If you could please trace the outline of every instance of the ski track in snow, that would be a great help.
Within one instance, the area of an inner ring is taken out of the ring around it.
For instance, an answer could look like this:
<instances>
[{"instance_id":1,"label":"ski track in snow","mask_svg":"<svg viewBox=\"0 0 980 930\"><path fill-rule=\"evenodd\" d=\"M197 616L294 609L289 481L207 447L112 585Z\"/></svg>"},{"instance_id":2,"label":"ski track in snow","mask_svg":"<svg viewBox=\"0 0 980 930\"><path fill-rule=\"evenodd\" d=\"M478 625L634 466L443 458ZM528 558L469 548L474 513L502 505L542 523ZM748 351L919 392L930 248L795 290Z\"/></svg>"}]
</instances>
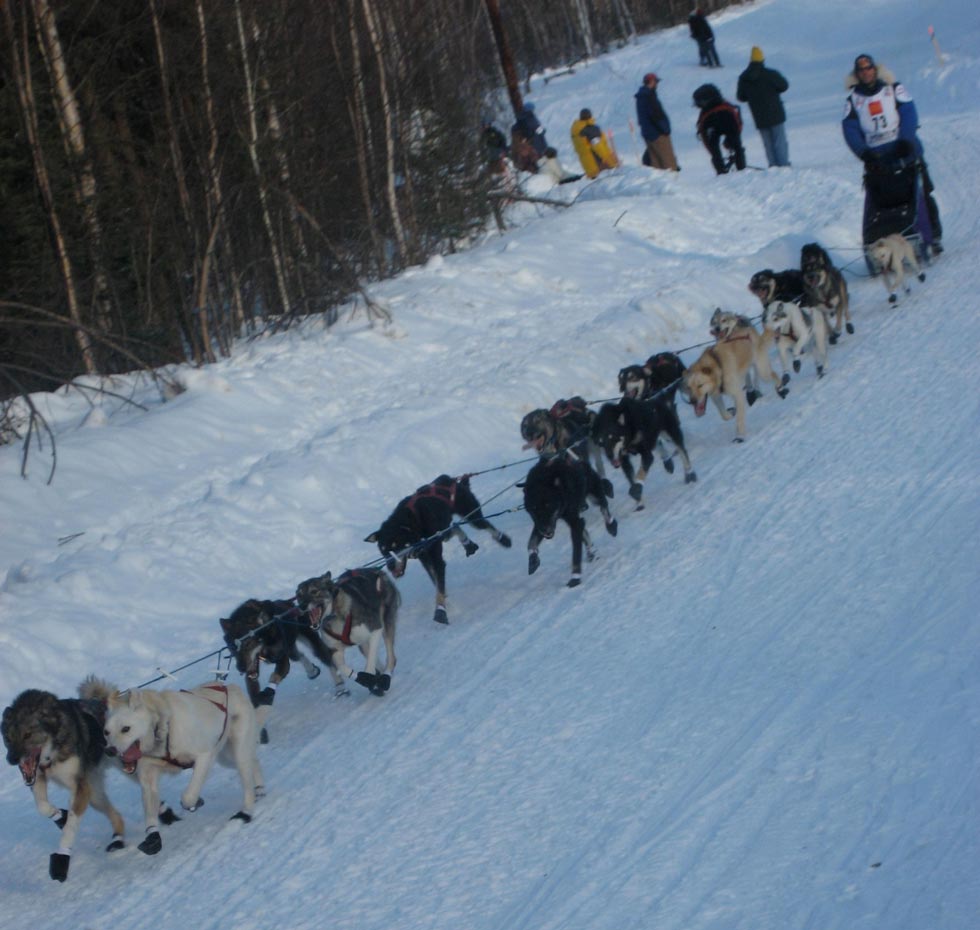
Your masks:
<instances>
[{"instance_id":1,"label":"ski track in snow","mask_svg":"<svg viewBox=\"0 0 980 930\"><path fill-rule=\"evenodd\" d=\"M535 192L577 201L569 211L515 205L514 228L466 253L436 258L373 290L395 315L391 329L371 328L356 314L327 333L314 321L201 371L180 370L189 391L167 404L86 422L69 397L44 399L59 430L59 474L48 489L39 460L23 483L17 449L0 450L0 506L15 528L0 535L0 634L4 704L26 686L68 694L90 670L129 687L219 646L218 618L248 596L287 597L302 578L375 559L363 538L421 482L521 459L520 416L561 396L611 397L622 365L703 342L713 306L759 312L745 285L754 270L794 266L804 241L824 241L847 269L856 331L831 348L827 377L817 381L810 355L782 401L771 390L747 412L748 441L733 445L734 422L680 412L698 483L653 466L639 513L613 469L618 538L607 536L594 509L586 515L599 556L570 591L568 531L542 544L540 571L526 576L527 515L494 517L515 544L507 551L479 530L474 558L447 542L450 627L432 624L433 588L416 563L403 578L395 682L383 701L360 690L336 700L327 674L312 682L296 667L280 690L260 753L269 791L250 826L227 822L241 801L235 774L216 770L205 787L206 806L163 831L164 851L152 858L136 851L143 824L137 788L113 772L109 790L127 821L129 848L106 857L107 823L95 812L84 817L65 886L44 874L57 835L35 812L13 768L0 781L0 930L31 920L53 928L268 928L535 930L753 930L790 927L806 930L973 930L978 912L980 637L977 630L980 427L976 244L979 234L976 108L978 22L965 0L931 11L953 63L921 65L925 39L883 29L879 8L771 0L718 16L725 93L754 43L791 76L791 171L749 172L716 180L690 133L682 88L700 81L685 27L646 38L534 93L551 139L564 144L566 115L587 103L615 136L627 167L592 184ZM860 169L839 140L840 79L861 26L880 38L880 59L901 67L916 97L946 227L946 254L891 308L880 282L864 278L857 240ZM626 124L636 80L653 61L669 75L662 86L684 172L668 178L636 168ZM519 467L473 478L488 513L520 505ZM803 14L828 41L799 62L798 25ZM920 18L913 0L890 0L895 22ZM761 159L759 138L746 126L750 164ZM185 779L170 778L162 794L175 803ZM201 665L180 677L182 687L209 676Z\"/></svg>"}]
</instances>

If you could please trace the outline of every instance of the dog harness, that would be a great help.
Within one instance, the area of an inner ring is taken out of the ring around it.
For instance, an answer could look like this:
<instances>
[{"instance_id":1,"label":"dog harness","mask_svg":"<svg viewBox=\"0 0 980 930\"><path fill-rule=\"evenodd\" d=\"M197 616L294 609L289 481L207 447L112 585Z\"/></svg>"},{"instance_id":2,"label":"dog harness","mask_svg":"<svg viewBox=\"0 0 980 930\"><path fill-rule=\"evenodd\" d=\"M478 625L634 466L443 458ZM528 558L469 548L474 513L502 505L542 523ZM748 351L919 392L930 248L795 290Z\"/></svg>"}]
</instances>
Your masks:
<instances>
[{"instance_id":1,"label":"dog harness","mask_svg":"<svg viewBox=\"0 0 980 930\"><path fill-rule=\"evenodd\" d=\"M219 743L224 736L228 722L227 687L219 684L203 685L202 689L217 691L224 693L224 703L202 695L195 695L210 702L224 713L224 718L221 733L218 739ZM194 762L183 762L171 755L169 745L169 726L162 757L156 757L169 764L182 769L193 768ZM193 694L195 693L182 688L180 693Z\"/></svg>"}]
</instances>

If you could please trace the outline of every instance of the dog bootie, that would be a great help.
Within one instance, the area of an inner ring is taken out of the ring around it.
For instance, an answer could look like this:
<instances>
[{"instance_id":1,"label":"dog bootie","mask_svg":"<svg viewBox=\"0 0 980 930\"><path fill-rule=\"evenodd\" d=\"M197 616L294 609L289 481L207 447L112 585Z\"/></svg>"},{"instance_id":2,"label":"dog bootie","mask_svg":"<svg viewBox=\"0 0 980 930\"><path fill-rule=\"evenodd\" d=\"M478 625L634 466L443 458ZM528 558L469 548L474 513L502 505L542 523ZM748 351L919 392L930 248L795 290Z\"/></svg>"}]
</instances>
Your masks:
<instances>
[{"instance_id":1,"label":"dog bootie","mask_svg":"<svg viewBox=\"0 0 980 930\"><path fill-rule=\"evenodd\" d=\"M162 848L162 841L159 832L154 831L147 834L146 838L138 845L138 849L145 854L150 855L154 855L160 852Z\"/></svg>"},{"instance_id":2,"label":"dog bootie","mask_svg":"<svg viewBox=\"0 0 980 930\"><path fill-rule=\"evenodd\" d=\"M540 557L536 551L529 552L528 567L528 574L530 575L535 573L540 566Z\"/></svg>"},{"instance_id":3,"label":"dog bootie","mask_svg":"<svg viewBox=\"0 0 980 930\"><path fill-rule=\"evenodd\" d=\"M113 834L112 841L107 845L106 850L108 852L118 851L126 847L123 837L118 834Z\"/></svg>"},{"instance_id":4,"label":"dog bootie","mask_svg":"<svg viewBox=\"0 0 980 930\"><path fill-rule=\"evenodd\" d=\"M63 853L54 853L50 855L49 870L49 874L52 879L63 883L67 878L70 861L70 855Z\"/></svg>"},{"instance_id":5,"label":"dog bootie","mask_svg":"<svg viewBox=\"0 0 980 930\"><path fill-rule=\"evenodd\" d=\"M439 604L435 609L433 619L436 622L445 625L449 625L448 615L445 607Z\"/></svg>"},{"instance_id":6,"label":"dog bootie","mask_svg":"<svg viewBox=\"0 0 980 930\"><path fill-rule=\"evenodd\" d=\"M272 706L274 702L276 692L275 688L267 687L261 691L258 697L258 702L259 706Z\"/></svg>"}]
</instances>

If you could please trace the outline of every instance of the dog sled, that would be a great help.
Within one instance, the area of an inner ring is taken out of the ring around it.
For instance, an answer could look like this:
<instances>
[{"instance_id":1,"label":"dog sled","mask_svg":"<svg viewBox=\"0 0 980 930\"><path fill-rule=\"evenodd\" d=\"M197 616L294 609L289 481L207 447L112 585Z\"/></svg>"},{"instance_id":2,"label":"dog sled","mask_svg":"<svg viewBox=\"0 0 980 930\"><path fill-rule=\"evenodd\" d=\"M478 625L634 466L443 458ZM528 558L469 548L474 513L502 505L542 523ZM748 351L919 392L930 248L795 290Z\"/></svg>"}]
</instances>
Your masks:
<instances>
[{"instance_id":1,"label":"dog sled","mask_svg":"<svg viewBox=\"0 0 980 930\"><path fill-rule=\"evenodd\" d=\"M879 273L869 253L870 246L883 237L897 233L909 240L921 262L927 265L934 237L926 200L928 178L919 158L903 158L892 161L879 162L868 166L864 176L865 196L862 236L866 262L871 275Z\"/></svg>"}]
</instances>

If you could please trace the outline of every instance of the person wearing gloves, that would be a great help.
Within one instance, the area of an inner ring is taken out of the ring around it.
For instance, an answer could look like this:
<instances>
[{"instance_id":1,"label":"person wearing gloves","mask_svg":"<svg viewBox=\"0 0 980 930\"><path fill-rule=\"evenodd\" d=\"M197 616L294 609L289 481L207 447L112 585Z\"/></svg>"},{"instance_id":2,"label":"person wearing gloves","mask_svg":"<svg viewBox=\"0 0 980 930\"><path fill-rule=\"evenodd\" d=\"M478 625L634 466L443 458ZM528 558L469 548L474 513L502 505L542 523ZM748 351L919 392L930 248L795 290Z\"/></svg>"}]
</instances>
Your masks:
<instances>
[{"instance_id":1,"label":"person wearing gloves","mask_svg":"<svg viewBox=\"0 0 980 930\"><path fill-rule=\"evenodd\" d=\"M845 103L842 130L846 145L866 164L866 174L872 174L883 166L914 160L919 162L926 208L932 235L924 238L934 254L942 253L942 228L937 205L932 195L934 188L923 157L923 147L917 136L919 121L916 106L908 91L885 66L877 64L871 55L861 54L855 58L853 71L844 79L848 94Z\"/></svg>"}]
</instances>

